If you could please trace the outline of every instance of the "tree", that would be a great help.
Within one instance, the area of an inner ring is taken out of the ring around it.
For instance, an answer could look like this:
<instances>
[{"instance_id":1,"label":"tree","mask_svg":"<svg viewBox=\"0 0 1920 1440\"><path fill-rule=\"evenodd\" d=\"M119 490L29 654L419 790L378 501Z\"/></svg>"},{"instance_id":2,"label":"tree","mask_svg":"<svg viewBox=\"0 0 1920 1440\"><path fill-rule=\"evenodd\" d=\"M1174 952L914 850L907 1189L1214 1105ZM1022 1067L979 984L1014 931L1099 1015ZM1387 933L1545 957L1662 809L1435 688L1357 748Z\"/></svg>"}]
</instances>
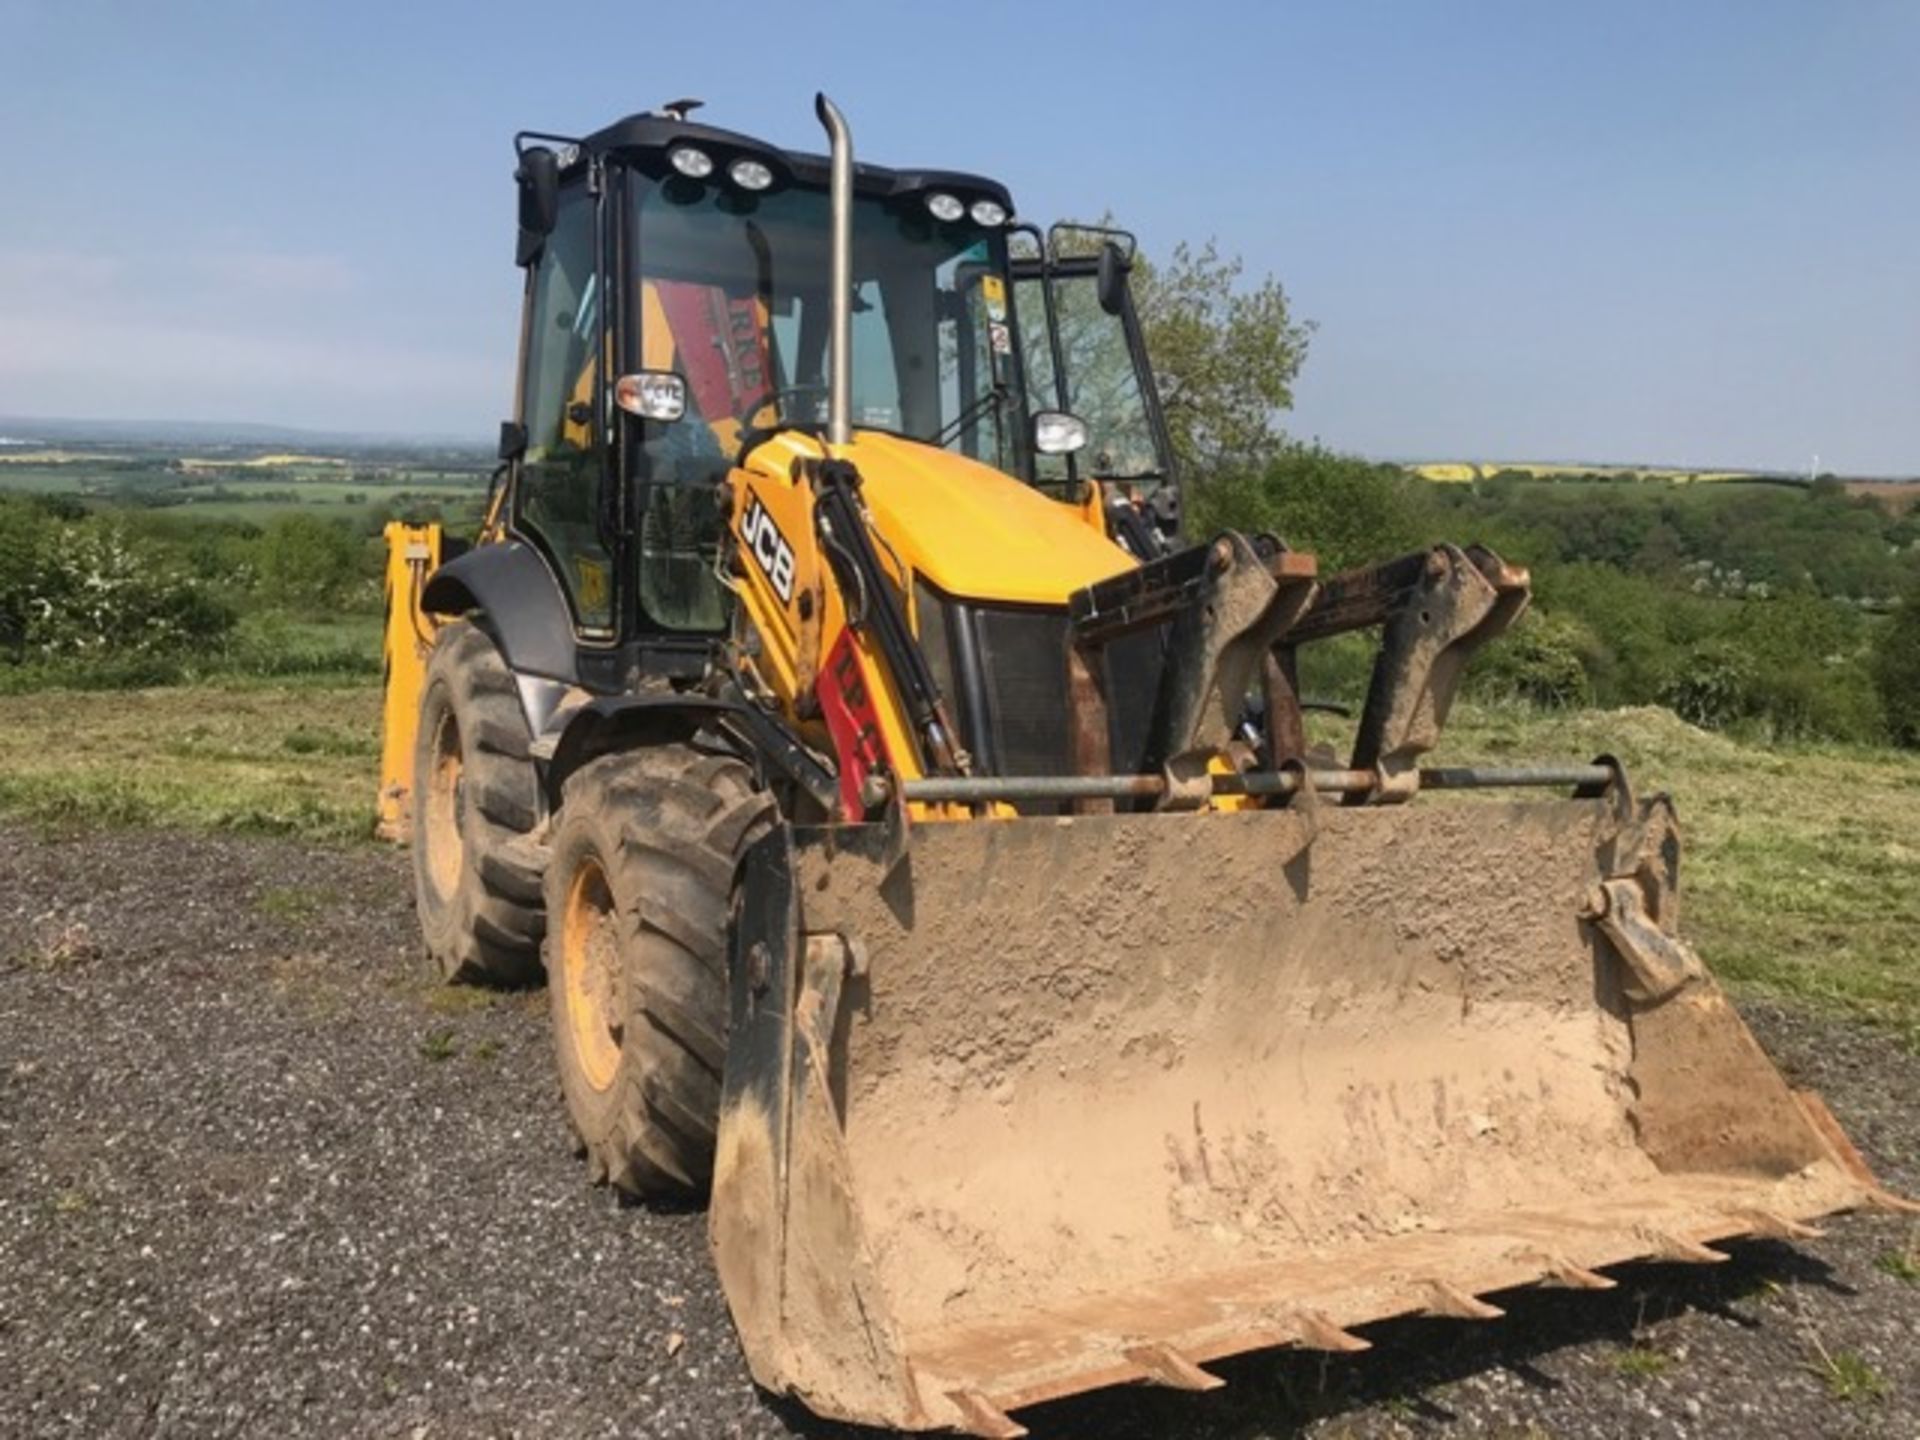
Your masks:
<instances>
[{"instance_id":1,"label":"tree","mask_svg":"<svg viewBox=\"0 0 1920 1440\"><path fill-rule=\"evenodd\" d=\"M1231 470L1256 471L1278 455L1286 439L1278 415L1293 405L1293 385L1306 357L1313 323L1294 319L1284 287L1270 274L1250 288L1242 285L1243 265L1238 256L1223 257L1211 238L1197 250L1182 241L1163 265L1137 259L1132 276L1135 301L1178 465L1188 477L1199 480Z\"/></svg>"},{"instance_id":2,"label":"tree","mask_svg":"<svg viewBox=\"0 0 1920 1440\"><path fill-rule=\"evenodd\" d=\"M1920 749L1920 582L1910 587L1896 611L1882 629L1874 657L1874 678L1886 711L1888 726L1897 744Z\"/></svg>"},{"instance_id":3,"label":"tree","mask_svg":"<svg viewBox=\"0 0 1920 1440\"><path fill-rule=\"evenodd\" d=\"M267 594L278 603L300 606L323 606L337 603L357 576L360 545L347 526L312 515L295 513L274 519L260 543L260 576Z\"/></svg>"},{"instance_id":4,"label":"tree","mask_svg":"<svg viewBox=\"0 0 1920 1440\"><path fill-rule=\"evenodd\" d=\"M1256 474L1281 453L1287 439L1278 417L1293 404L1292 388L1306 357L1314 323L1294 319L1284 287L1270 274L1253 286L1243 284L1244 265L1239 256L1223 256L1211 238L1197 249L1183 241L1160 264L1136 255L1129 280L1177 463L1186 477L1202 482L1229 471ZM1097 228L1062 235L1062 249L1068 253L1096 253L1112 220L1104 217Z\"/></svg>"},{"instance_id":5,"label":"tree","mask_svg":"<svg viewBox=\"0 0 1920 1440\"><path fill-rule=\"evenodd\" d=\"M1375 463L1308 444L1281 442L1259 473L1230 469L1196 492L1190 514L1189 533L1201 537L1222 529L1273 533L1293 547L1315 553L1325 573L1387 559L1426 544L1434 525L1431 489L1398 466Z\"/></svg>"},{"instance_id":6,"label":"tree","mask_svg":"<svg viewBox=\"0 0 1920 1440\"><path fill-rule=\"evenodd\" d=\"M32 620L36 611L36 598L47 551L51 548L45 536L52 525L47 513L24 496L0 495L0 656L13 661L22 658Z\"/></svg>"}]
</instances>

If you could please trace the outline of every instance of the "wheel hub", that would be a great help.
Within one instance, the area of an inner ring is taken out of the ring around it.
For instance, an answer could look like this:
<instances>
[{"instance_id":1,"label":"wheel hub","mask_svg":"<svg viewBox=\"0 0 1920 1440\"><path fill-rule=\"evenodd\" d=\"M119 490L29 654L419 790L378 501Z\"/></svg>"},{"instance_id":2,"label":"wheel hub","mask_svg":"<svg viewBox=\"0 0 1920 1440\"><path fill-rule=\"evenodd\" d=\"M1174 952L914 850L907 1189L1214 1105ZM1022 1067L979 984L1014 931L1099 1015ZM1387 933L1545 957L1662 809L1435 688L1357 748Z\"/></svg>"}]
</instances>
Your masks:
<instances>
[{"instance_id":1,"label":"wheel hub","mask_svg":"<svg viewBox=\"0 0 1920 1440\"><path fill-rule=\"evenodd\" d=\"M619 1065L625 1010L615 910L605 873L596 861L584 860L572 878L561 923L561 963L567 1020L575 1052L587 1081L597 1090L607 1090L612 1084Z\"/></svg>"},{"instance_id":2,"label":"wheel hub","mask_svg":"<svg viewBox=\"0 0 1920 1440\"><path fill-rule=\"evenodd\" d=\"M464 768L458 728L450 712L442 716L435 733L432 764L426 796L424 834L428 877L437 896L444 902L457 890L464 865Z\"/></svg>"}]
</instances>

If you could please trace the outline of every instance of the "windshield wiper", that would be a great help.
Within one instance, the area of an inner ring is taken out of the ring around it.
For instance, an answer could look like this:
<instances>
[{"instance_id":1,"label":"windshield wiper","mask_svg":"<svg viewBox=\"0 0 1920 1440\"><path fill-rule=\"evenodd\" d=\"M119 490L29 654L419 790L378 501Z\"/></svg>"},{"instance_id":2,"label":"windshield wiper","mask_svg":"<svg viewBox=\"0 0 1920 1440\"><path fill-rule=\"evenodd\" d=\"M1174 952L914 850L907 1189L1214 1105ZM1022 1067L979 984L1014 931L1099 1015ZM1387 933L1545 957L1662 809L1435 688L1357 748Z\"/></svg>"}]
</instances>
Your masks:
<instances>
[{"instance_id":1,"label":"windshield wiper","mask_svg":"<svg viewBox=\"0 0 1920 1440\"><path fill-rule=\"evenodd\" d=\"M934 436L930 443L942 449L950 444L990 405L997 410L1007 400L1007 386L1000 384L995 384L964 408Z\"/></svg>"}]
</instances>

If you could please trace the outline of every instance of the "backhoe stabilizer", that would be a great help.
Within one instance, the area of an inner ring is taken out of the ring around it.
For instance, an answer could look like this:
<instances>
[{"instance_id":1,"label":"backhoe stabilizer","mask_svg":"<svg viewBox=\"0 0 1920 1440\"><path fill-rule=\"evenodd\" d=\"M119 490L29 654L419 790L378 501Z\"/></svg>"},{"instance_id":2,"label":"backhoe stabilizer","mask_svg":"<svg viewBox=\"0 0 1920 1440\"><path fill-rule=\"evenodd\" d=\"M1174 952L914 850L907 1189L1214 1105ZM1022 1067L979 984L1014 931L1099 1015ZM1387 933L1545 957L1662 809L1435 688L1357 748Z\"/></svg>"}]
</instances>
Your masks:
<instances>
[{"instance_id":1,"label":"backhoe stabilizer","mask_svg":"<svg viewBox=\"0 0 1920 1440\"><path fill-rule=\"evenodd\" d=\"M1665 801L1633 802L1622 784L1593 799L1087 816L914 826L900 858L877 826L776 829L747 857L732 959L732 1010L710 1225L719 1271L756 1379L821 1413L876 1424L1013 1436L1020 1407L1117 1382L1209 1387L1208 1360L1260 1347L1365 1348L1354 1327L1401 1314L1491 1320L1490 1293L1528 1284L1600 1286L1600 1269L1641 1258L1706 1259L1728 1237L1799 1234L1820 1215L1888 1201L1816 1098L1791 1092L1707 973L1652 937L1672 938L1675 833Z\"/></svg>"},{"instance_id":2,"label":"backhoe stabilizer","mask_svg":"<svg viewBox=\"0 0 1920 1440\"><path fill-rule=\"evenodd\" d=\"M414 752L426 667L433 643L436 620L421 609L421 597L427 578L440 565L443 529L438 523L413 524L389 521L383 533L387 548L384 582L384 608L382 746L375 830L381 839L404 841L410 824Z\"/></svg>"}]
</instances>

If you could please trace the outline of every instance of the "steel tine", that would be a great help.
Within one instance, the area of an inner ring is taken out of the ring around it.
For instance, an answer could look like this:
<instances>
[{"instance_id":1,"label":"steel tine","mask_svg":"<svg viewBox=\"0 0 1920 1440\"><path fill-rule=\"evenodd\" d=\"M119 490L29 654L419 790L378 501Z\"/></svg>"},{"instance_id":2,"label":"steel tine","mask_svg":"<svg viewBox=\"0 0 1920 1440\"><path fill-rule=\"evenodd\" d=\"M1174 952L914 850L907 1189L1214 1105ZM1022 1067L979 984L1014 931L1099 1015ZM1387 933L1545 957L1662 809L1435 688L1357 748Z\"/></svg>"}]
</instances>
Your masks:
<instances>
[{"instance_id":1,"label":"steel tine","mask_svg":"<svg viewBox=\"0 0 1920 1440\"><path fill-rule=\"evenodd\" d=\"M1371 1343L1342 1329L1323 1312L1315 1310L1301 1310L1294 1315L1294 1323L1299 1336L1299 1343L1307 1348L1334 1353L1357 1353L1372 1348Z\"/></svg>"},{"instance_id":2,"label":"steel tine","mask_svg":"<svg viewBox=\"0 0 1920 1440\"><path fill-rule=\"evenodd\" d=\"M1575 1264L1561 1256L1549 1255L1542 1258L1546 1273L1545 1284L1560 1288L1600 1291L1616 1288L1618 1282L1602 1274Z\"/></svg>"},{"instance_id":3,"label":"steel tine","mask_svg":"<svg viewBox=\"0 0 1920 1440\"><path fill-rule=\"evenodd\" d=\"M1749 1227L1753 1234L1768 1238L1786 1240L1810 1240L1824 1238L1824 1231L1775 1212L1762 1209L1749 1209L1729 1213L1729 1217Z\"/></svg>"},{"instance_id":4,"label":"steel tine","mask_svg":"<svg viewBox=\"0 0 1920 1440\"><path fill-rule=\"evenodd\" d=\"M1127 1347L1123 1352L1127 1360L1140 1367L1156 1383L1177 1389L1192 1391L1206 1391L1222 1388L1226 1382L1220 1377L1209 1372L1164 1342L1150 1342Z\"/></svg>"},{"instance_id":5,"label":"steel tine","mask_svg":"<svg viewBox=\"0 0 1920 1440\"><path fill-rule=\"evenodd\" d=\"M1029 1434L1027 1430L979 1392L971 1390L949 1391L947 1397L962 1413L964 1432L985 1440L1019 1440Z\"/></svg>"},{"instance_id":6,"label":"steel tine","mask_svg":"<svg viewBox=\"0 0 1920 1440\"><path fill-rule=\"evenodd\" d=\"M1429 1279L1423 1282L1423 1290L1426 1298L1425 1313L1431 1316L1470 1320L1495 1320L1503 1317L1506 1312L1500 1308L1479 1299L1470 1293L1442 1279Z\"/></svg>"},{"instance_id":7,"label":"steel tine","mask_svg":"<svg viewBox=\"0 0 1920 1440\"><path fill-rule=\"evenodd\" d=\"M1658 1258L1678 1263L1709 1264L1724 1263L1731 1258L1727 1253L1713 1249L1696 1241L1668 1232L1658 1232L1648 1237Z\"/></svg>"}]
</instances>

